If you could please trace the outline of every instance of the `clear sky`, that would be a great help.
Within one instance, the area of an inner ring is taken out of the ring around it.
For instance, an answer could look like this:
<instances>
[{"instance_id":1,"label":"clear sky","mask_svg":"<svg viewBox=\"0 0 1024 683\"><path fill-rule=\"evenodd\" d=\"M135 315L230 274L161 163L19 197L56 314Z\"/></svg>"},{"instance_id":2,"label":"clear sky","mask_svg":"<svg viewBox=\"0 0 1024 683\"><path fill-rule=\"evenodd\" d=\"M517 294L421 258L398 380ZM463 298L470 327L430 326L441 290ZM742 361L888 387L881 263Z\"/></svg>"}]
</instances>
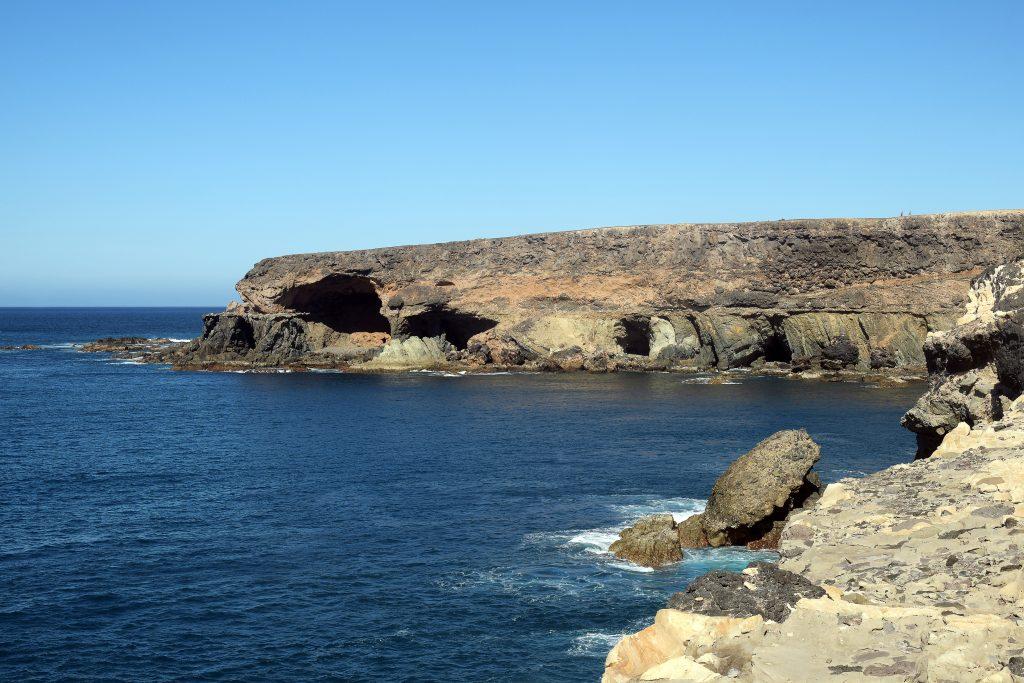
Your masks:
<instances>
[{"instance_id":1,"label":"clear sky","mask_svg":"<svg viewBox=\"0 0 1024 683\"><path fill-rule=\"evenodd\" d=\"M244 271L265 256L611 225L832 216L875 216L1024 206L1024 2L591 2L136 2L3 0L0 14L0 305L224 305Z\"/></svg>"}]
</instances>

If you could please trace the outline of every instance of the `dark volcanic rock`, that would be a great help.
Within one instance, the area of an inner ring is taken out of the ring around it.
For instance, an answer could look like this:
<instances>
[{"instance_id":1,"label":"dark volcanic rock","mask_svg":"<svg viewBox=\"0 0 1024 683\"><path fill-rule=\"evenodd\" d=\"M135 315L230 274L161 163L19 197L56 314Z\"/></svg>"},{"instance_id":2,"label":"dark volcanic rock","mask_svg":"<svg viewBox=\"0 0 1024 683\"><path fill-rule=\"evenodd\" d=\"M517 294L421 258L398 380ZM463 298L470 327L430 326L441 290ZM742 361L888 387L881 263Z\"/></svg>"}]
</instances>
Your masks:
<instances>
[{"instance_id":1,"label":"dark volcanic rock","mask_svg":"<svg viewBox=\"0 0 1024 683\"><path fill-rule=\"evenodd\" d=\"M763 562L755 562L743 572L716 570L697 578L682 592L674 594L668 602L668 608L711 616L751 617L758 614L767 620L782 623L788 618L794 605L802 598L817 598L825 595L824 590L800 575L779 568L774 564Z\"/></svg>"}]
</instances>

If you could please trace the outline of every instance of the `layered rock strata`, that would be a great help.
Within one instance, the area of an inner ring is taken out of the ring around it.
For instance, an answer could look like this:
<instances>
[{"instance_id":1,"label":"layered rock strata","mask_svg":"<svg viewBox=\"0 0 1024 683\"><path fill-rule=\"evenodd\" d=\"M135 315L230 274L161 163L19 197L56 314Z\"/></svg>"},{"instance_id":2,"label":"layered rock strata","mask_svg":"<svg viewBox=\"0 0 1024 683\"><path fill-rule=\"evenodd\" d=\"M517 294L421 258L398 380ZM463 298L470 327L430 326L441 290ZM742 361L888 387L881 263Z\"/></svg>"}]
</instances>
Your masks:
<instances>
[{"instance_id":1,"label":"layered rock strata","mask_svg":"<svg viewBox=\"0 0 1024 683\"><path fill-rule=\"evenodd\" d=\"M607 657L604 682L632 681L978 681L1008 683L1024 681L1024 409L1019 380L1022 357L1013 325L1024 308L1024 269L1019 262L982 275L971 290L968 313L955 330L930 337L928 344L933 386L906 419L908 426L920 428L927 416L943 417L946 426L927 456L859 479L846 479L828 486L815 506L792 512L781 535L779 567L772 571L759 564L740 573L713 572L670 599L651 626L620 641ZM952 423L955 417L965 415L976 419ZM990 382L971 390L991 372Z\"/></svg>"},{"instance_id":2,"label":"layered rock strata","mask_svg":"<svg viewBox=\"0 0 1024 683\"><path fill-rule=\"evenodd\" d=\"M924 371L924 340L929 331L948 329L964 301L969 279L1024 247L1024 211L1005 211L875 219L796 220L737 224L653 225L576 231L430 245L285 256L261 261L236 285L243 302L206 317L202 337L159 358L182 367L247 366L324 366L382 370L421 367L580 369L600 372L621 369L721 369L780 365L806 370L903 372Z\"/></svg>"}]
</instances>

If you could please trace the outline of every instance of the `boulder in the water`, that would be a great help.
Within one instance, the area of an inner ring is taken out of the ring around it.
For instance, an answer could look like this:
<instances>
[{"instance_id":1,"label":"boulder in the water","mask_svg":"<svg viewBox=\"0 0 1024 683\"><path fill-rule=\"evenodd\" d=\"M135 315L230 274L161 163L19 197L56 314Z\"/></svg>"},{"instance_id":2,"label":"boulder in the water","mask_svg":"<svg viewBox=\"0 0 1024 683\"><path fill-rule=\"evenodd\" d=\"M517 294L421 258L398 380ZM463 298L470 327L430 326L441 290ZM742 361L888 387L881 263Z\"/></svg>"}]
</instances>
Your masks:
<instances>
[{"instance_id":1,"label":"boulder in the water","mask_svg":"<svg viewBox=\"0 0 1024 683\"><path fill-rule=\"evenodd\" d=\"M710 545L717 547L727 545L744 545L762 538L774 528L776 522L782 520L794 509L803 506L807 499L821 491L820 480L810 470L820 457L820 448L803 429L780 431L770 436L731 464L723 475L715 483L705 511L701 517L701 523Z\"/></svg>"},{"instance_id":2,"label":"boulder in the water","mask_svg":"<svg viewBox=\"0 0 1024 683\"><path fill-rule=\"evenodd\" d=\"M634 525L623 530L616 541L610 546L610 550L618 557L642 566L651 567L658 567L682 560L683 556L679 543L675 522L671 514L660 514L643 518Z\"/></svg>"}]
</instances>

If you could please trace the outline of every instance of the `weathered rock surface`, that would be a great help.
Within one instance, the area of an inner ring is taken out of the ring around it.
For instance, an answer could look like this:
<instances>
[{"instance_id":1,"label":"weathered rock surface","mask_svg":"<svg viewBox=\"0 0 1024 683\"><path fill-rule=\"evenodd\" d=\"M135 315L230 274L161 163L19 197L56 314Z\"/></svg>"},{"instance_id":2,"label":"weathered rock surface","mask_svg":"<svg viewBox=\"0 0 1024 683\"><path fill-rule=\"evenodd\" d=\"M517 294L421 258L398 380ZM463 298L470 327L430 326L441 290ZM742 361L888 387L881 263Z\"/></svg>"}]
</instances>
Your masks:
<instances>
[{"instance_id":1,"label":"weathered rock surface","mask_svg":"<svg viewBox=\"0 0 1024 683\"><path fill-rule=\"evenodd\" d=\"M448 365L472 368L487 366L596 371L659 369L721 369L791 362L800 368L865 372L923 372L925 334L949 327L965 299L970 279L1024 246L1024 211L1003 211L876 219L828 219L729 224L633 226L361 251L292 255L260 261L236 286L244 302L208 318L203 337L168 360L186 368L215 364L359 367L381 352L389 339L442 338L455 349L445 354Z\"/></svg>"},{"instance_id":2,"label":"weathered rock surface","mask_svg":"<svg viewBox=\"0 0 1024 683\"><path fill-rule=\"evenodd\" d=\"M967 312L952 330L929 334L925 348L931 380L930 389L903 418L903 425L918 435L918 457L927 457L956 426L964 422L970 427L982 427L1001 419L1010 402L1021 396L1024 386L1024 311L1021 307L1024 296L1024 259L991 269L975 280L970 290Z\"/></svg>"},{"instance_id":3,"label":"weathered rock surface","mask_svg":"<svg viewBox=\"0 0 1024 683\"><path fill-rule=\"evenodd\" d=\"M978 393L999 399L999 409L972 424L962 421L945 431L932 456L857 479L846 479L828 486L814 506L792 512L781 534L779 572L770 580L746 573L715 572L699 580L657 614L653 625L620 641L607 657L603 681L738 681L745 682L862 681L965 681L1012 683L1024 680L1024 402L992 387ZM1003 387L1014 387L1020 358L1015 333L1005 327L1021 310L1016 282L1021 272L1013 268L989 272L972 291L970 312L955 330L930 341L934 391L959 390L963 377L980 368L990 369ZM925 396L926 406L945 405Z\"/></svg>"},{"instance_id":4,"label":"weathered rock surface","mask_svg":"<svg viewBox=\"0 0 1024 683\"><path fill-rule=\"evenodd\" d=\"M784 430L770 436L732 463L714 485L705 511L687 518L677 524L671 514L648 516L622 531L609 550L617 556L643 566L658 567L683 559L684 549L731 545L745 545L753 549L776 549L787 517L794 510L814 501L821 489L819 477L811 469L820 457L820 448L804 430Z\"/></svg>"},{"instance_id":5,"label":"weathered rock surface","mask_svg":"<svg viewBox=\"0 0 1024 683\"><path fill-rule=\"evenodd\" d=\"M620 533L620 538L611 544L609 550L618 557L642 566L657 567L679 561L683 558L676 530L676 525L671 514L662 514L645 517Z\"/></svg>"},{"instance_id":6,"label":"weathered rock surface","mask_svg":"<svg viewBox=\"0 0 1024 683\"><path fill-rule=\"evenodd\" d=\"M731 464L724 474L716 481L700 522L711 546L743 545L759 539L771 531L776 522L784 520L791 511L803 505L808 498L820 491L820 481L811 469L820 457L820 448L804 430L785 430L773 434Z\"/></svg>"}]
</instances>

